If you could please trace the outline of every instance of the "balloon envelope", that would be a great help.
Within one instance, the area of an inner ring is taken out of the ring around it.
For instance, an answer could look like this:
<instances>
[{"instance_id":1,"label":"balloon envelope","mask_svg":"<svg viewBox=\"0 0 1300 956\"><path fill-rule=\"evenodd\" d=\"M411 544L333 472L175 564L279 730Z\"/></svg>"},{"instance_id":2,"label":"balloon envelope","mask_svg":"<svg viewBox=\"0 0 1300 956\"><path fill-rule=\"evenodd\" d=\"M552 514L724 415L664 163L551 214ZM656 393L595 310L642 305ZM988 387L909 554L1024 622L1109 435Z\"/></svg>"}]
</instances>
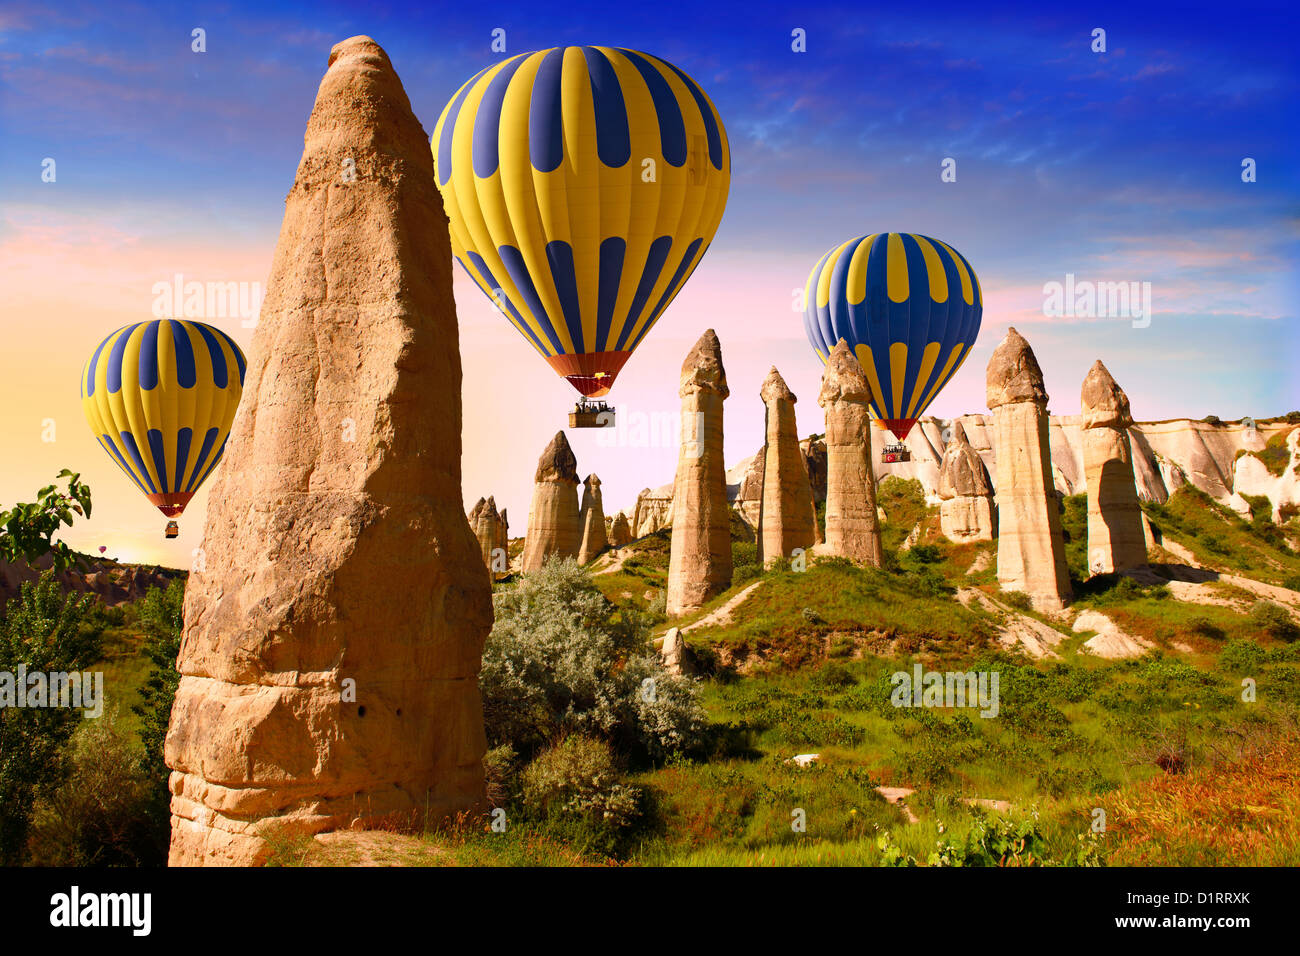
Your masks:
<instances>
[{"instance_id":1,"label":"balloon envelope","mask_svg":"<svg viewBox=\"0 0 1300 956\"><path fill-rule=\"evenodd\" d=\"M977 275L962 255L943 242L919 235L891 233L854 238L828 251L813 268L805 289L804 325L807 337L824 364L841 337L853 349L872 385L874 413L900 440L968 356L978 334L982 313L982 297Z\"/></svg>"},{"instance_id":2,"label":"balloon envelope","mask_svg":"<svg viewBox=\"0 0 1300 956\"><path fill-rule=\"evenodd\" d=\"M243 353L229 336L214 327L188 320L164 319L130 325L109 335L94 350L82 371L81 388L83 411L97 441L164 516L178 516L220 459L241 395L246 363Z\"/></svg>"},{"instance_id":3,"label":"balloon envelope","mask_svg":"<svg viewBox=\"0 0 1300 956\"><path fill-rule=\"evenodd\" d=\"M556 48L518 55L480 71L453 96L440 117L431 140L438 180L448 218L454 255L471 278L554 369L585 396L605 395L622 367L697 266L720 224L729 188L730 158L726 130L702 87L678 68L656 56L625 49L589 46Z\"/></svg>"}]
</instances>

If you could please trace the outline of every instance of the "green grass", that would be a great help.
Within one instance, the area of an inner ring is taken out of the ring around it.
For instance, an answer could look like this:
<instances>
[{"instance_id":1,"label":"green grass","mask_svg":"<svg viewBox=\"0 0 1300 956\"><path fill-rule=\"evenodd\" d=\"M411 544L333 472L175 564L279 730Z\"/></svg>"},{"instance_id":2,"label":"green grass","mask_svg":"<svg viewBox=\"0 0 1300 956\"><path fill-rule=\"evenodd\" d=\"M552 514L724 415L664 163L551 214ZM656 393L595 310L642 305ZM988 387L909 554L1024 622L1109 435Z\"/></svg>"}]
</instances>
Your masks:
<instances>
[{"instance_id":1,"label":"green grass","mask_svg":"<svg viewBox=\"0 0 1300 956\"><path fill-rule=\"evenodd\" d=\"M1242 574L1256 580L1281 585L1300 576L1300 555L1288 546L1281 531L1262 508L1248 521L1190 485L1179 489L1164 505L1144 501L1142 506L1154 527L1164 536L1190 550L1198 562L1213 569Z\"/></svg>"},{"instance_id":2,"label":"green grass","mask_svg":"<svg viewBox=\"0 0 1300 956\"><path fill-rule=\"evenodd\" d=\"M1292 429L1279 432L1270 438L1263 449L1256 451L1240 450L1237 454L1237 458L1248 455L1261 461L1269 473L1279 477L1283 475L1290 462L1290 451L1287 446L1287 440Z\"/></svg>"}]
</instances>

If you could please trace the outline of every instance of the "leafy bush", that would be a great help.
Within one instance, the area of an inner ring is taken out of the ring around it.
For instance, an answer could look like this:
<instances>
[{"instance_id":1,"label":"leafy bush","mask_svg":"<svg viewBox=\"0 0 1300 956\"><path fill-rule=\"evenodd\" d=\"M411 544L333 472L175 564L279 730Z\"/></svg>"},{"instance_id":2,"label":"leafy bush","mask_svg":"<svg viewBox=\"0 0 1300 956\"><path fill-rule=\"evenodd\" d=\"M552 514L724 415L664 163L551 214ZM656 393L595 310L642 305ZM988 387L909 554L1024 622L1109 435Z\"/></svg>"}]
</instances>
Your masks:
<instances>
[{"instance_id":1,"label":"leafy bush","mask_svg":"<svg viewBox=\"0 0 1300 956\"><path fill-rule=\"evenodd\" d=\"M1251 624L1261 629L1273 638L1290 642L1300 637L1300 630L1287 610L1275 603L1261 599L1253 605L1249 613L1248 618Z\"/></svg>"},{"instance_id":2,"label":"leafy bush","mask_svg":"<svg viewBox=\"0 0 1300 956\"><path fill-rule=\"evenodd\" d=\"M118 728L115 712L81 724L72 741L68 775L62 784L37 805L31 828L29 863L42 866L165 866L169 836L169 817L153 812L155 782L129 737Z\"/></svg>"},{"instance_id":3,"label":"leafy bush","mask_svg":"<svg viewBox=\"0 0 1300 956\"><path fill-rule=\"evenodd\" d=\"M582 735L571 735L559 743L542 751L524 770L521 793L523 804L530 813L542 817L563 814L575 815L612 828L626 827L639 818L640 789L624 783L615 763L612 751L607 742Z\"/></svg>"},{"instance_id":4,"label":"leafy bush","mask_svg":"<svg viewBox=\"0 0 1300 956\"><path fill-rule=\"evenodd\" d=\"M1012 590L1013 591L1004 591L999 595L1003 603L1012 608L1023 611L1028 611L1032 610L1033 606L1031 597L1025 592Z\"/></svg>"},{"instance_id":5,"label":"leafy bush","mask_svg":"<svg viewBox=\"0 0 1300 956\"><path fill-rule=\"evenodd\" d=\"M512 744L520 754L529 755L549 741L574 732L595 736L615 744L620 752L656 761L674 752L691 750L703 743L706 720L691 681L668 674L649 645L645 619L627 606L617 612L575 560L549 561L541 570L523 576L516 585L495 590L494 597L496 620L485 647L480 681L489 745Z\"/></svg>"},{"instance_id":6,"label":"leafy bush","mask_svg":"<svg viewBox=\"0 0 1300 956\"><path fill-rule=\"evenodd\" d=\"M0 861L9 866L22 863L33 806L38 794L56 789L67 775L65 748L81 717L81 711L57 707L17 707L0 710ZM24 583L17 598L9 600L0 623L0 672L16 673L21 664L29 673L82 671L101 656L102 628L87 621L94 595L65 594L49 569L36 582Z\"/></svg>"},{"instance_id":7,"label":"leafy bush","mask_svg":"<svg viewBox=\"0 0 1300 956\"><path fill-rule=\"evenodd\" d=\"M906 552L906 560L920 564L932 564L941 562L944 558L943 550L937 544L928 543L924 544L916 544Z\"/></svg>"},{"instance_id":8,"label":"leafy bush","mask_svg":"<svg viewBox=\"0 0 1300 956\"><path fill-rule=\"evenodd\" d=\"M523 771L521 792L522 806L528 818L538 822L581 852L618 856L627 845L626 836L641 822L647 811L646 795L642 789L625 782L618 770L610 745L605 741L581 735L573 735L542 751Z\"/></svg>"}]
</instances>

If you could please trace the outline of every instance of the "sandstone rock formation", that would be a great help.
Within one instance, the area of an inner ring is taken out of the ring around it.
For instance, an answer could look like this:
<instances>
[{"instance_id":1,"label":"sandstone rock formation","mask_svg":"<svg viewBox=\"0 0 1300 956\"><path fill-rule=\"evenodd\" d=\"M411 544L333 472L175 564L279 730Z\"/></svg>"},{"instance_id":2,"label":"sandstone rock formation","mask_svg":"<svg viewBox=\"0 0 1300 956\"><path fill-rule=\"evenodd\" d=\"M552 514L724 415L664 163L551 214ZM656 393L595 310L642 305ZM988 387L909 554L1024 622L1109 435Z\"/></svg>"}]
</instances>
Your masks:
<instances>
[{"instance_id":1,"label":"sandstone rock formation","mask_svg":"<svg viewBox=\"0 0 1300 956\"><path fill-rule=\"evenodd\" d=\"M733 500L733 506L747 524L753 529L757 529L761 509L763 477L765 458L765 450L761 447L758 452L737 466L738 480L735 486L735 496Z\"/></svg>"},{"instance_id":2,"label":"sandstone rock formation","mask_svg":"<svg viewBox=\"0 0 1300 956\"><path fill-rule=\"evenodd\" d=\"M616 549L624 547L633 540L628 519L626 512L620 511L612 518L608 535L610 546Z\"/></svg>"},{"instance_id":3,"label":"sandstone rock formation","mask_svg":"<svg viewBox=\"0 0 1300 956\"><path fill-rule=\"evenodd\" d=\"M529 513L521 570L526 573L540 569L547 558L552 556L577 558L582 542L582 535L577 488L579 481L575 456L564 433L559 431L540 457L535 476L535 486Z\"/></svg>"},{"instance_id":4,"label":"sandstone rock formation","mask_svg":"<svg viewBox=\"0 0 1300 956\"><path fill-rule=\"evenodd\" d=\"M661 662L668 672L676 676L688 676L694 673L694 660L679 628L673 627L665 633L660 653Z\"/></svg>"},{"instance_id":5,"label":"sandstone rock formation","mask_svg":"<svg viewBox=\"0 0 1300 956\"><path fill-rule=\"evenodd\" d=\"M461 507L461 369L453 295L448 231L425 134L384 51L368 37L354 37L334 46L306 131L304 152L289 197L245 380L244 396L208 503L205 570L188 580L177 690L165 747L172 795L171 865L252 864L265 858L265 832L420 822L470 808L483 800L485 739L476 677L492 615L489 581Z\"/></svg>"},{"instance_id":6,"label":"sandstone rock formation","mask_svg":"<svg viewBox=\"0 0 1300 956\"><path fill-rule=\"evenodd\" d=\"M1062 609L1072 596L1067 570L1058 498L1054 489L1048 431L1047 397L1041 371L1028 343L1012 327L989 359L986 375L986 401L993 413L997 455L998 579L1003 589L1025 591L1039 610Z\"/></svg>"},{"instance_id":7,"label":"sandstone rock formation","mask_svg":"<svg viewBox=\"0 0 1300 956\"><path fill-rule=\"evenodd\" d=\"M679 390L681 405L681 444L674 488L669 572L666 590L666 613L673 617L696 610L730 586L732 575L730 520L723 443L723 403L729 394L718 338L711 328L702 335L683 362Z\"/></svg>"},{"instance_id":8,"label":"sandstone rock formation","mask_svg":"<svg viewBox=\"0 0 1300 956\"><path fill-rule=\"evenodd\" d=\"M796 549L808 550L813 546L815 537L811 487L803 454L800 450L794 408L796 398L773 365L760 391L766 414L766 440L762 499L758 523L758 549L760 561L768 566L781 557L791 558Z\"/></svg>"},{"instance_id":9,"label":"sandstone rock formation","mask_svg":"<svg viewBox=\"0 0 1300 956\"><path fill-rule=\"evenodd\" d=\"M114 560L101 557L87 557L84 568L74 565L54 574L55 579L63 590L81 593L93 593L105 606L115 606L133 602L143 597L151 588L166 588L171 581L183 576L183 571L153 566L121 564ZM52 567L52 560L47 553L31 564L24 560L10 562L0 559L0 612L9 599L19 596L23 584L38 582L42 572Z\"/></svg>"},{"instance_id":10,"label":"sandstone rock formation","mask_svg":"<svg viewBox=\"0 0 1300 956\"><path fill-rule=\"evenodd\" d=\"M655 489L645 488L640 492L632 515L631 530L633 538L638 539L655 533L669 526L671 522L674 491L672 483Z\"/></svg>"},{"instance_id":11,"label":"sandstone rock formation","mask_svg":"<svg viewBox=\"0 0 1300 956\"><path fill-rule=\"evenodd\" d=\"M1081 393L1083 452L1087 483L1088 517L1088 563L1091 574L1122 572L1147 564L1142 514L1137 497L1128 431L1132 423L1128 398L1099 359L1093 365L1084 380Z\"/></svg>"},{"instance_id":12,"label":"sandstone rock formation","mask_svg":"<svg viewBox=\"0 0 1300 956\"><path fill-rule=\"evenodd\" d=\"M500 555L506 553L499 550L506 546L502 542L504 534L504 522L496 507L494 496L486 499L480 498L468 516L469 524L477 539L485 566L497 578L504 576L506 569ZM498 566L493 569L494 561Z\"/></svg>"},{"instance_id":13,"label":"sandstone rock formation","mask_svg":"<svg viewBox=\"0 0 1300 956\"><path fill-rule=\"evenodd\" d=\"M600 489L600 479L594 473L585 478L580 514L582 525L582 534L578 557L579 563L586 564L609 547L606 532L606 526Z\"/></svg>"},{"instance_id":14,"label":"sandstone rock formation","mask_svg":"<svg viewBox=\"0 0 1300 956\"><path fill-rule=\"evenodd\" d=\"M877 516L877 505L872 467L872 426L869 413L870 389L865 373L845 340L841 339L830 354L823 376L818 401L824 410L826 426L825 448L826 452L825 543L827 552L877 567L882 564L882 548Z\"/></svg>"},{"instance_id":15,"label":"sandstone rock formation","mask_svg":"<svg viewBox=\"0 0 1300 956\"><path fill-rule=\"evenodd\" d=\"M972 447L961 422L957 421L952 425L951 439L944 453L940 474L938 492L941 502L941 530L946 537L955 542L984 541L992 540L997 532L992 482L983 461Z\"/></svg>"}]
</instances>

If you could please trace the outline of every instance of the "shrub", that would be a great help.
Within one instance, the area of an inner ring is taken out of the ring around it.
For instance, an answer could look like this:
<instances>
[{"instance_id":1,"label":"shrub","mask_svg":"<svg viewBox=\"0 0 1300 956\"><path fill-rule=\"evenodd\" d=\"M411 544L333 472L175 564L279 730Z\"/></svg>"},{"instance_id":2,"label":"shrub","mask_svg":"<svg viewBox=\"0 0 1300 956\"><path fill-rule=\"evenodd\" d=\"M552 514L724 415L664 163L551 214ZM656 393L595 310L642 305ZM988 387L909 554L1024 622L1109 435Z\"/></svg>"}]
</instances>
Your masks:
<instances>
[{"instance_id":1,"label":"shrub","mask_svg":"<svg viewBox=\"0 0 1300 956\"><path fill-rule=\"evenodd\" d=\"M619 772L610 745L605 741L581 735L571 735L559 743L540 752L523 772L521 794L523 809L528 818L536 821L579 851L615 856L627 845L627 837L645 815L647 807L646 795L640 788L626 783Z\"/></svg>"},{"instance_id":2,"label":"shrub","mask_svg":"<svg viewBox=\"0 0 1300 956\"><path fill-rule=\"evenodd\" d=\"M1250 623L1276 639L1291 642L1300 636L1300 630L1287 610L1279 605L1265 600L1260 600L1253 605L1248 616Z\"/></svg>"},{"instance_id":3,"label":"shrub","mask_svg":"<svg viewBox=\"0 0 1300 956\"><path fill-rule=\"evenodd\" d=\"M1188 619L1187 626L1189 631L1214 640L1222 640L1226 635L1222 628L1203 615L1197 615Z\"/></svg>"},{"instance_id":4,"label":"shrub","mask_svg":"<svg viewBox=\"0 0 1300 956\"><path fill-rule=\"evenodd\" d=\"M1296 424L1300 423L1300 410L1294 410L1286 413L1285 418L1286 422L1290 424Z\"/></svg>"},{"instance_id":5,"label":"shrub","mask_svg":"<svg viewBox=\"0 0 1300 956\"><path fill-rule=\"evenodd\" d=\"M702 745L705 721L692 681L668 674L649 645L645 618L627 606L614 615L614 608L575 560L551 560L541 570L523 576L516 585L497 589L493 596L496 620L485 647L480 681L489 745L511 744L526 757L550 740L575 732L595 736L615 744L620 752L654 760Z\"/></svg>"},{"instance_id":6,"label":"shrub","mask_svg":"<svg viewBox=\"0 0 1300 956\"><path fill-rule=\"evenodd\" d=\"M23 861L33 806L38 795L57 789L67 774L65 748L81 717L81 711L56 707L25 707L0 710L0 862L13 866ZM51 569L45 571L37 582L24 583L17 598L9 600L0 623L0 671L15 673L24 664L29 673L82 671L100 657L103 628L88 619L94 595L64 594Z\"/></svg>"},{"instance_id":7,"label":"shrub","mask_svg":"<svg viewBox=\"0 0 1300 956\"><path fill-rule=\"evenodd\" d=\"M1022 611L1031 611L1033 606L1031 597L1024 591L1002 591L1000 597L1003 603L1012 608Z\"/></svg>"},{"instance_id":8,"label":"shrub","mask_svg":"<svg viewBox=\"0 0 1300 956\"><path fill-rule=\"evenodd\" d=\"M1203 418L1203 422L1213 425L1217 425L1221 423L1221 421L1219 417L1215 415L1208 415Z\"/></svg>"},{"instance_id":9,"label":"shrub","mask_svg":"<svg viewBox=\"0 0 1300 956\"><path fill-rule=\"evenodd\" d=\"M154 782L130 738L119 730L115 711L80 725L72 741L68 776L35 810L31 828L29 863L41 866L165 866L169 834L169 819L152 812Z\"/></svg>"},{"instance_id":10,"label":"shrub","mask_svg":"<svg viewBox=\"0 0 1300 956\"><path fill-rule=\"evenodd\" d=\"M907 559L918 564L933 564L941 561L945 558L942 549L936 544L927 543L914 545L907 553Z\"/></svg>"}]
</instances>

